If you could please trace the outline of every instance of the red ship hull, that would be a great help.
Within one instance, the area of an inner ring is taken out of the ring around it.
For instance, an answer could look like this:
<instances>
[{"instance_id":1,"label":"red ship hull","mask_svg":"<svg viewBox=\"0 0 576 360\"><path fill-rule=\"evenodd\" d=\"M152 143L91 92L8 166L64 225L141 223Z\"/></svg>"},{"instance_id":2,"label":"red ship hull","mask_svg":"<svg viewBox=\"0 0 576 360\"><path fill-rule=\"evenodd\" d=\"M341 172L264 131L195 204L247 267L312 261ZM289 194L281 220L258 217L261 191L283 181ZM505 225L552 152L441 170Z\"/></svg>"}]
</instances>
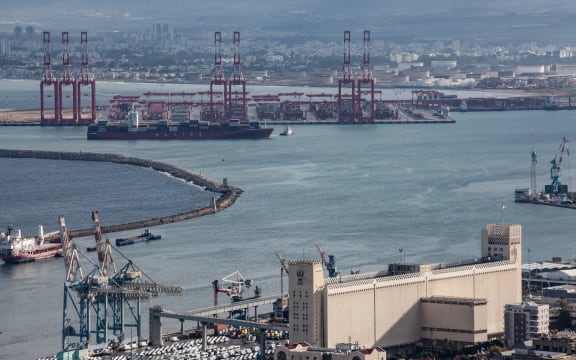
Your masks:
<instances>
[{"instance_id":1,"label":"red ship hull","mask_svg":"<svg viewBox=\"0 0 576 360\"><path fill-rule=\"evenodd\" d=\"M9 252L0 253L0 257L5 263L9 264L13 264L29 262L33 262L39 260L62 256L62 249L60 245L48 245L30 252L22 252L17 254L13 254Z\"/></svg>"}]
</instances>

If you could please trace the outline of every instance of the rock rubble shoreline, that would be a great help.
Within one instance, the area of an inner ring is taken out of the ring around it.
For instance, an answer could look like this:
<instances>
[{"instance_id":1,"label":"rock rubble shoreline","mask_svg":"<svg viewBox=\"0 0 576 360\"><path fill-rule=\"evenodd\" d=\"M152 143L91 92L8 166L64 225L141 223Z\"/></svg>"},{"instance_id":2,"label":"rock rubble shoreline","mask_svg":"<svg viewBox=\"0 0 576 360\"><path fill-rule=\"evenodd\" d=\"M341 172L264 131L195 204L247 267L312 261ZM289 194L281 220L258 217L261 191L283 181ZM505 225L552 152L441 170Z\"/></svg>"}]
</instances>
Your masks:
<instances>
[{"instance_id":1,"label":"rock rubble shoreline","mask_svg":"<svg viewBox=\"0 0 576 360\"><path fill-rule=\"evenodd\" d=\"M151 168L156 171L168 173L176 178L191 182L209 192L219 193L220 195L211 206L171 215L133 222L102 227L102 232L107 233L151 227L200 217L221 211L233 205L242 192L241 189L221 183L179 167L156 161L113 154L77 152L64 152L29 150L18 150L0 149L0 157L7 158L29 158L53 160L90 161L106 162ZM87 229L69 230L70 237L88 236L94 234L94 228Z\"/></svg>"}]
</instances>

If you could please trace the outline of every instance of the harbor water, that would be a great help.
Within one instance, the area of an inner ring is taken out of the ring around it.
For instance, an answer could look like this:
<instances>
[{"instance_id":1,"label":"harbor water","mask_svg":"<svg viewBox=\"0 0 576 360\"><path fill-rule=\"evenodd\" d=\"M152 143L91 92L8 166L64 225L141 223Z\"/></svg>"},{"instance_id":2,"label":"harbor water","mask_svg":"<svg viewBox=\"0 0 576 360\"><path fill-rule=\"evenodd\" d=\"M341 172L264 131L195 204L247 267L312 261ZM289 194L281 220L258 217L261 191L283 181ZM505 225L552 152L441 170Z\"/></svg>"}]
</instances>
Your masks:
<instances>
[{"instance_id":1,"label":"harbor water","mask_svg":"<svg viewBox=\"0 0 576 360\"><path fill-rule=\"evenodd\" d=\"M550 183L549 169L563 136L576 139L573 111L522 111L481 113L452 113L457 123L420 125L293 126L294 136L277 136L283 127L277 126L270 140L210 141L87 141L86 128L28 127L0 127L1 148L112 153L166 162L239 187L245 191L232 207L214 215L152 228L152 232L162 235L162 240L119 249L156 282L183 286L183 296L153 298L149 304L159 304L172 311L187 311L213 304L212 281L238 271L263 289L263 296L280 293L280 266L275 251L287 259L320 258L316 246L335 257L339 272L383 270L389 262L430 263L476 257L480 254L480 232L485 223L520 223L523 227L524 261L546 260L553 256L574 257L572 220L575 210L513 203L514 188L530 185L530 153L533 146L538 154L538 188ZM92 210L99 210L102 225L146 219L205 205L212 197L194 186L147 169L101 163L79 163L59 161L1 159L3 208L0 214L0 226L14 225L30 236L41 222L47 231L56 230L58 215L65 215L69 229L90 227ZM56 354L61 344L64 263L62 258L33 263L0 267L0 359L31 359ZM565 155L562 182L571 186L572 160ZM93 237L75 239L80 251L94 244ZM6 92L6 83L1 83L0 100L13 97L19 88ZM139 233L139 231L103 235L111 239ZM82 257L83 270L90 271L94 265ZM180 324L166 321L165 327L177 329ZM253 296L253 288L247 290L246 297ZM95 263L95 253L86 254ZM228 301L222 293L220 302Z\"/></svg>"}]
</instances>

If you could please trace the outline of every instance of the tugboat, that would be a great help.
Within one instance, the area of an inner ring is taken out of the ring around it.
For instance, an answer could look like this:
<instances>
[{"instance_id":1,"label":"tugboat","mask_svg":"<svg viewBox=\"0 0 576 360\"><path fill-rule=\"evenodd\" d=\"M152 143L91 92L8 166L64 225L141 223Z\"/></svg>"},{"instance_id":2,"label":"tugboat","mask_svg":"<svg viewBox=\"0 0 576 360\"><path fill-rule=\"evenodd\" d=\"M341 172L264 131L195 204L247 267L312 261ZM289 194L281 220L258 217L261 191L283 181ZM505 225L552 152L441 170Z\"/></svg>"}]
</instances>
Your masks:
<instances>
[{"instance_id":1,"label":"tugboat","mask_svg":"<svg viewBox=\"0 0 576 360\"><path fill-rule=\"evenodd\" d=\"M115 240L116 246L123 246L135 244L135 243L161 239L161 235L155 235L151 233L148 229L145 229L140 235L124 238L119 238Z\"/></svg>"},{"instance_id":2,"label":"tugboat","mask_svg":"<svg viewBox=\"0 0 576 360\"><path fill-rule=\"evenodd\" d=\"M282 136L289 136L293 135L293 130L287 125L286 125L283 130L280 134Z\"/></svg>"},{"instance_id":3,"label":"tugboat","mask_svg":"<svg viewBox=\"0 0 576 360\"><path fill-rule=\"evenodd\" d=\"M6 233L0 233L0 257L6 264L13 264L29 262L33 262L37 260L46 259L59 256L62 256L62 248L61 244L49 243L45 243L46 238L44 234L42 225L39 225L39 229L38 236L26 237L22 237L21 230L8 226Z\"/></svg>"}]
</instances>

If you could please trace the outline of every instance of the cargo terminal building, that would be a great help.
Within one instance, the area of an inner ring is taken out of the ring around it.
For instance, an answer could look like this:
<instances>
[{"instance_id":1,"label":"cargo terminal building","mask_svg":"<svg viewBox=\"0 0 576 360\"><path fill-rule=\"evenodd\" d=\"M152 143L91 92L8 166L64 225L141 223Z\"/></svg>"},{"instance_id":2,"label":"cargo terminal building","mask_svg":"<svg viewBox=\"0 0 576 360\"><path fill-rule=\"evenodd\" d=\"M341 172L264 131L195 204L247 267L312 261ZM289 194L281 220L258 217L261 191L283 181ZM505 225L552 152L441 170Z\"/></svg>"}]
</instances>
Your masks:
<instances>
[{"instance_id":1,"label":"cargo terminal building","mask_svg":"<svg viewBox=\"0 0 576 360\"><path fill-rule=\"evenodd\" d=\"M504 310L506 304L521 302L521 225L489 224L481 232L481 254L479 258L448 263L424 265L420 264L390 264L388 270L379 272L324 278L322 262L313 260L296 260L289 262L289 308L290 340L291 344L304 343L327 348L335 348L339 344L353 342L364 348L374 348L393 349L411 345L422 340L446 340L467 344L483 342L504 333Z\"/></svg>"}]
</instances>

